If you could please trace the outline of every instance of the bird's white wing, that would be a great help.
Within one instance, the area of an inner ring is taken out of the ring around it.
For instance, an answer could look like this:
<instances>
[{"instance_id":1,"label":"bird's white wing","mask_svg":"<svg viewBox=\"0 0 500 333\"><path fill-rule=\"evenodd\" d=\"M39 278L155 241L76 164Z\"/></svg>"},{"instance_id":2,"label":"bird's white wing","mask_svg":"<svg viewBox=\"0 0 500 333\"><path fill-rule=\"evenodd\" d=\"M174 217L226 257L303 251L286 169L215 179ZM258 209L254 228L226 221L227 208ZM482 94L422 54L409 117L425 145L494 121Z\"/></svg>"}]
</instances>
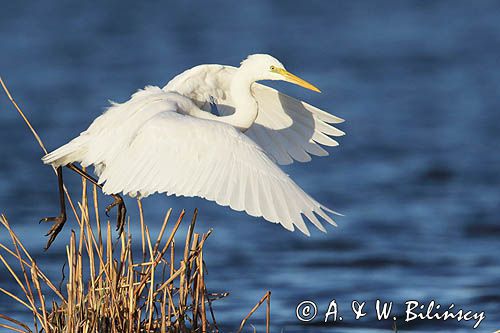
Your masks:
<instances>
[{"instance_id":1,"label":"bird's white wing","mask_svg":"<svg viewBox=\"0 0 500 333\"><path fill-rule=\"evenodd\" d=\"M343 122L343 120L309 104L298 100L262 84L254 83L252 87L252 93L257 101L259 111L255 123L245 133L259 145L279 164L290 164L295 160L303 162L311 161L311 155L325 156L329 153L320 146L335 146L339 143L331 137L344 136L344 132L331 125ZM230 88L231 80L237 69L231 66L213 65L200 65L182 73L169 82L163 89L169 91L174 91L192 99L198 106L206 111L211 111L210 104L213 100L217 105L217 109L221 115L228 115L234 113L235 101L231 99Z\"/></svg>"},{"instance_id":2,"label":"bird's white wing","mask_svg":"<svg viewBox=\"0 0 500 333\"><path fill-rule=\"evenodd\" d=\"M253 216L261 216L274 223L281 223L288 231L296 228L309 235L307 227L303 219L303 215L321 230L325 231L317 216L335 225L334 221L324 211L332 212L311 198L276 165L271 161L262 149L249 138L231 126L215 121L199 119L179 113L180 110L173 109L174 103L159 103L168 108L151 118L140 127L133 136L133 140L112 160L106 160L106 166L100 176L99 182L104 183L104 193L121 193L144 196L157 192L185 196L198 196L232 208L238 211L244 211Z\"/></svg>"},{"instance_id":3,"label":"bird's white wing","mask_svg":"<svg viewBox=\"0 0 500 333\"><path fill-rule=\"evenodd\" d=\"M344 136L344 132L331 125L343 122L343 120L309 104L291 97L265 85L254 83L251 88L259 107L258 115L254 124L245 133L270 154L280 164L289 164L296 160L302 162L311 161L311 155L325 156L329 153L319 145L332 146L337 146L338 142L331 137Z\"/></svg>"}]
</instances>

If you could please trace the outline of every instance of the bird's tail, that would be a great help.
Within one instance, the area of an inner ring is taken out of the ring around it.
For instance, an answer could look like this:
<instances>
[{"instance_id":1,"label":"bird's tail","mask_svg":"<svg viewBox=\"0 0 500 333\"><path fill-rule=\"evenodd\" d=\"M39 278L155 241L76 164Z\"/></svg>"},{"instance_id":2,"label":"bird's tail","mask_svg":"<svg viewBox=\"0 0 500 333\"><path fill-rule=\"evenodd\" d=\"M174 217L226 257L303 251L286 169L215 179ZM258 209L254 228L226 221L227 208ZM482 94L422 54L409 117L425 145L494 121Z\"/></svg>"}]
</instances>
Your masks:
<instances>
[{"instance_id":1,"label":"bird's tail","mask_svg":"<svg viewBox=\"0 0 500 333\"><path fill-rule=\"evenodd\" d=\"M43 164L51 164L56 167L63 166L73 162L79 162L84 154L86 149L85 140L81 135L66 144L42 157Z\"/></svg>"}]
</instances>

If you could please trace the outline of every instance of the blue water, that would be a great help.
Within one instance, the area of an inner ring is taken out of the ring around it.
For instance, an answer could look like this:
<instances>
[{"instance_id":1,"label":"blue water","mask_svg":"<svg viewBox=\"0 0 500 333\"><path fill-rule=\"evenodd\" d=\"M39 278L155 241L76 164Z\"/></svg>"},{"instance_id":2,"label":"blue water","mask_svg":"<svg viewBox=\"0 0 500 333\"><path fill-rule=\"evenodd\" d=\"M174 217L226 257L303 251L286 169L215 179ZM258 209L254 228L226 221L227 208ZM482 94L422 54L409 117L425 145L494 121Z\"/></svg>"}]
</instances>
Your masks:
<instances>
[{"instance_id":1,"label":"blue water","mask_svg":"<svg viewBox=\"0 0 500 333\"><path fill-rule=\"evenodd\" d=\"M500 189L500 111L500 3L493 1L324 1L173 2L161 4L145 4L135 1L96 3L0 1L0 73L50 149L56 148L86 128L107 106L107 100L125 101L133 91L148 84L163 85L176 74L199 63L237 64L248 54L259 52L274 54L291 70L320 87L324 94L316 94L282 83L272 84L280 90L308 101L347 120L339 127L347 133L339 147L329 149L331 156L285 167L286 172L322 203L345 214L327 234L316 232L309 238L202 200L155 196L144 201L147 223L157 231L164 211L171 206L176 214L185 207L191 215L196 206L200 209L198 231L215 228L206 248L208 289L232 294L215 304L216 317L225 331L234 331L249 310L267 290L272 290L272 331L277 332L391 332L393 320L377 322L372 305L376 299L394 302L400 331L470 331L473 322L415 320L405 324L403 302L414 299L426 302L434 299L446 309L451 302L459 308L486 313L478 331L491 332L500 328ZM40 164L41 151L4 95L0 99L0 207L45 270L55 277L60 276L66 240L75 222L71 221L48 253L42 252L47 225L38 226L37 219L57 212L56 180L50 168ZM311 324L301 324L295 317L295 305L307 299L317 302L320 314ZM321 325L324 313L331 299L336 299L344 320L332 326ZM2 296L0 300L0 313L26 319L26 312ZM366 300L368 315L356 322L350 309L351 300ZM4 270L0 273L0 286L17 292ZM67 173L67 185L78 195L78 177ZM251 321L261 333L264 313L261 309ZM128 200L129 211L135 211L135 201Z\"/></svg>"}]
</instances>

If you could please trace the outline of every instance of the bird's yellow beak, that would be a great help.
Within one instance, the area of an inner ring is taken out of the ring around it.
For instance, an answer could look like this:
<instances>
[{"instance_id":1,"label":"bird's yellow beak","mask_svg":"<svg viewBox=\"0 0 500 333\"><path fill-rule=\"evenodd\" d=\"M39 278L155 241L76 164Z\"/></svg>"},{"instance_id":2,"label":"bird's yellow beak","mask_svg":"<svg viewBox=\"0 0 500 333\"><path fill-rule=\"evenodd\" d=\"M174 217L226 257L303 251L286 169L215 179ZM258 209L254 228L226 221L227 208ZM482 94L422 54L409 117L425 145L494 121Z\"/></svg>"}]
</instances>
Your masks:
<instances>
[{"instance_id":1,"label":"bird's yellow beak","mask_svg":"<svg viewBox=\"0 0 500 333\"><path fill-rule=\"evenodd\" d=\"M278 68L274 71L279 74L280 74L284 77L286 81L290 82L305 88L316 92L321 93L321 91L316 87L310 83L293 74L289 72L283 68Z\"/></svg>"}]
</instances>

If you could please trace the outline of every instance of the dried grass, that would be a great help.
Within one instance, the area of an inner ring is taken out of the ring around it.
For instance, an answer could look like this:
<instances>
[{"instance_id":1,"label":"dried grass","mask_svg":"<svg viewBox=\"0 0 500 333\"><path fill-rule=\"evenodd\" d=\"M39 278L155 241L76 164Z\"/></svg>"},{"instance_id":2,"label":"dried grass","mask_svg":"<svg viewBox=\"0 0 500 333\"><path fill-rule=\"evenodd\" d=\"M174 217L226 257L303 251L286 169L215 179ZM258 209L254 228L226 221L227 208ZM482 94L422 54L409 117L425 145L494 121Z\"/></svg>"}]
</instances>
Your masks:
<instances>
[{"instance_id":1,"label":"dried grass","mask_svg":"<svg viewBox=\"0 0 500 333\"><path fill-rule=\"evenodd\" d=\"M165 231L171 222L171 209L167 212L160 233L153 239L146 224L141 223L143 260L135 261L130 233L124 232L118 241L114 239L109 221L103 230L97 222L94 231L91 225L88 200L84 192L80 205L81 219L78 233L72 232L66 251L68 274L64 290L59 290L36 263L12 228L4 215L0 216L0 222L10 236L12 245L0 244L2 251L0 259L10 275L24 295L20 297L4 289L0 290L33 313L35 331L54 332L155 332L218 331L215 318L207 314L207 308L211 308L211 301L226 295L208 295L206 288L202 247L211 233L195 233L196 211L187 232L185 246L181 249L182 257L178 263L174 264L176 248L174 238L184 217L184 211L176 220L169 235L165 238ZM7 320L9 325L0 323L2 327L21 332L32 332L26 325L2 315L0 318ZM46 294L53 295L54 301L49 302ZM96 188L93 188L93 201L97 198ZM97 209L95 220L99 221ZM94 201L94 208L99 205Z\"/></svg>"}]
</instances>

